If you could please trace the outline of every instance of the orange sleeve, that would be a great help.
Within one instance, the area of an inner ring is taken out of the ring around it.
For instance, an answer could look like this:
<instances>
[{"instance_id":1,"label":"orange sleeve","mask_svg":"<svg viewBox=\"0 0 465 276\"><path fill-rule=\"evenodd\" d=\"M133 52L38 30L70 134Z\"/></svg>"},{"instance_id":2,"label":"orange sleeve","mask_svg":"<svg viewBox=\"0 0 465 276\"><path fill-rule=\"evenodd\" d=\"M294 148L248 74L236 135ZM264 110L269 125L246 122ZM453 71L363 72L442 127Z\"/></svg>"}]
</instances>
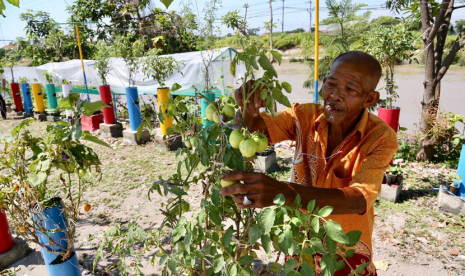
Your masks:
<instances>
[{"instance_id":1,"label":"orange sleeve","mask_svg":"<svg viewBox=\"0 0 465 276\"><path fill-rule=\"evenodd\" d=\"M298 103L292 105L292 107L286 109L277 114L274 118L269 114L262 112L260 115L263 119L265 123L272 143L277 143L286 140L295 140L295 134L296 136L295 128L295 124L296 110L299 105Z\"/></svg>"},{"instance_id":2,"label":"orange sleeve","mask_svg":"<svg viewBox=\"0 0 465 276\"><path fill-rule=\"evenodd\" d=\"M366 212L366 210L372 207L376 199L380 194L382 181L384 173L388 167L395 153L398 149L398 144L395 132L391 130L383 133L370 147L365 158L361 163L360 167L352 178L349 187L357 188L363 195L366 201L366 206L365 210L362 214Z\"/></svg>"}]
</instances>

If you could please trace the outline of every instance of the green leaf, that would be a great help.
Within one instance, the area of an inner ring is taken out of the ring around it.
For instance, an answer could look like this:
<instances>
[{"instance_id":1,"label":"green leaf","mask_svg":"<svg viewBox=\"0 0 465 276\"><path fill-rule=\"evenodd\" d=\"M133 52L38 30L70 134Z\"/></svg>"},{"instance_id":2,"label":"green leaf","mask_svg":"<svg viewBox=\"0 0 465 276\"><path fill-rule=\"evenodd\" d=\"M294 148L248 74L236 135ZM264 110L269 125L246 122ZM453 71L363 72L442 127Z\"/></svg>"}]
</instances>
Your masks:
<instances>
[{"instance_id":1,"label":"green leaf","mask_svg":"<svg viewBox=\"0 0 465 276\"><path fill-rule=\"evenodd\" d=\"M250 63L255 70L259 70L259 68L256 60L256 56L251 56L249 60L250 62Z\"/></svg>"},{"instance_id":2,"label":"green leaf","mask_svg":"<svg viewBox=\"0 0 465 276\"><path fill-rule=\"evenodd\" d=\"M331 206L327 206L323 207L323 208L319 210L318 215L322 217L326 217L330 215L332 212L334 208Z\"/></svg>"},{"instance_id":3,"label":"green leaf","mask_svg":"<svg viewBox=\"0 0 465 276\"><path fill-rule=\"evenodd\" d=\"M337 242L336 242L328 236L326 236L325 239L325 244L328 251L329 252L332 254L335 254L337 249Z\"/></svg>"},{"instance_id":4,"label":"green leaf","mask_svg":"<svg viewBox=\"0 0 465 276\"><path fill-rule=\"evenodd\" d=\"M285 198L283 194L280 194L276 195L276 196L273 201L276 205L281 206L283 206L285 202Z\"/></svg>"},{"instance_id":5,"label":"green leaf","mask_svg":"<svg viewBox=\"0 0 465 276\"><path fill-rule=\"evenodd\" d=\"M137 127L136 132L137 130L137 140L140 140L141 138L142 132L145 125L146 124L142 123Z\"/></svg>"},{"instance_id":6,"label":"green leaf","mask_svg":"<svg viewBox=\"0 0 465 276\"><path fill-rule=\"evenodd\" d=\"M260 65L263 69L271 74L275 77L277 77L277 73L274 68L272 64L269 59L268 59L264 53L262 53L259 58L258 61Z\"/></svg>"},{"instance_id":7,"label":"green leaf","mask_svg":"<svg viewBox=\"0 0 465 276\"><path fill-rule=\"evenodd\" d=\"M283 230L284 239L282 243L282 244L287 250L287 254L292 255L294 251L293 244L293 236L292 232L291 225L287 224L288 225L284 225Z\"/></svg>"},{"instance_id":8,"label":"green leaf","mask_svg":"<svg viewBox=\"0 0 465 276\"><path fill-rule=\"evenodd\" d=\"M255 259L251 256L249 255L245 255L241 257L240 258L238 261L240 265L247 265L251 263Z\"/></svg>"},{"instance_id":9,"label":"green leaf","mask_svg":"<svg viewBox=\"0 0 465 276\"><path fill-rule=\"evenodd\" d=\"M282 82L282 85L284 89L287 93L291 93L292 91L292 86L287 82Z\"/></svg>"},{"instance_id":10,"label":"green leaf","mask_svg":"<svg viewBox=\"0 0 465 276\"><path fill-rule=\"evenodd\" d=\"M236 264L232 264L228 267L228 271L227 275L230 276L236 276L238 271L237 271L238 269Z\"/></svg>"},{"instance_id":11,"label":"green leaf","mask_svg":"<svg viewBox=\"0 0 465 276\"><path fill-rule=\"evenodd\" d=\"M308 203L307 208L308 212L311 213L312 213L315 206L316 201L314 200L312 200Z\"/></svg>"},{"instance_id":12,"label":"green leaf","mask_svg":"<svg viewBox=\"0 0 465 276\"><path fill-rule=\"evenodd\" d=\"M274 263L269 266L270 272L273 272L275 274L279 274L283 269L283 265L280 264L275 262L276 263Z\"/></svg>"},{"instance_id":13,"label":"green leaf","mask_svg":"<svg viewBox=\"0 0 465 276\"><path fill-rule=\"evenodd\" d=\"M274 58L278 60L278 64L281 65L282 59L282 55L278 52L274 50L271 50L271 54L272 54Z\"/></svg>"},{"instance_id":14,"label":"green leaf","mask_svg":"<svg viewBox=\"0 0 465 276\"><path fill-rule=\"evenodd\" d=\"M205 257L203 253L201 251L197 250L195 252L195 256L200 259L203 259Z\"/></svg>"},{"instance_id":15,"label":"green leaf","mask_svg":"<svg viewBox=\"0 0 465 276\"><path fill-rule=\"evenodd\" d=\"M183 189L182 189L174 185L172 186L170 186L170 191L174 194L178 196L188 195L187 194Z\"/></svg>"},{"instance_id":16,"label":"green leaf","mask_svg":"<svg viewBox=\"0 0 465 276\"><path fill-rule=\"evenodd\" d=\"M105 142L101 140L97 137L92 135L86 135L81 137L82 140L90 141L95 143L106 147L110 148L112 147Z\"/></svg>"},{"instance_id":17,"label":"green leaf","mask_svg":"<svg viewBox=\"0 0 465 276\"><path fill-rule=\"evenodd\" d=\"M178 83L174 83L171 88L170 91L170 92L174 92L180 89L181 88L183 87L179 84Z\"/></svg>"},{"instance_id":18,"label":"green leaf","mask_svg":"<svg viewBox=\"0 0 465 276\"><path fill-rule=\"evenodd\" d=\"M70 136L71 140L79 140L81 138L82 134L82 128L81 119L77 119L70 132Z\"/></svg>"},{"instance_id":19,"label":"green leaf","mask_svg":"<svg viewBox=\"0 0 465 276\"><path fill-rule=\"evenodd\" d=\"M313 237L310 242L311 244L312 249L318 253L322 254L326 254L327 252L320 239L316 237Z\"/></svg>"},{"instance_id":20,"label":"green leaf","mask_svg":"<svg viewBox=\"0 0 465 276\"><path fill-rule=\"evenodd\" d=\"M19 8L20 6L19 7L20 3L20 0L7 0L10 4L15 6Z\"/></svg>"},{"instance_id":21,"label":"green leaf","mask_svg":"<svg viewBox=\"0 0 465 276\"><path fill-rule=\"evenodd\" d=\"M299 194L298 194L295 199L294 202L294 204L295 206L300 208L301 206L301 198Z\"/></svg>"},{"instance_id":22,"label":"green leaf","mask_svg":"<svg viewBox=\"0 0 465 276\"><path fill-rule=\"evenodd\" d=\"M329 221L325 222L323 226L328 236L335 241L345 244L349 243L349 240L342 228L338 223L332 220L327 220Z\"/></svg>"},{"instance_id":23,"label":"green leaf","mask_svg":"<svg viewBox=\"0 0 465 276\"><path fill-rule=\"evenodd\" d=\"M174 0L160 0L165 6L167 10L171 4L173 1Z\"/></svg>"},{"instance_id":24,"label":"green leaf","mask_svg":"<svg viewBox=\"0 0 465 276\"><path fill-rule=\"evenodd\" d=\"M312 222L311 220L311 225L314 232L318 233L320 228L320 222L318 217L313 217Z\"/></svg>"},{"instance_id":25,"label":"green leaf","mask_svg":"<svg viewBox=\"0 0 465 276\"><path fill-rule=\"evenodd\" d=\"M231 227L224 233L224 234L222 238L222 245L227 249L229 246L232 239L233 233L233 231Z\"/></svg>"},{"instance_id":26,"label":"green leaf","mask_svg":"<svg viewBox=\"0 0 465 276\"><path fill-rule=\"evenodd\" d=\"M345 267L345 263L344 260L340 260L337 262L336 269L336 270L340 270L344 268Z\"/></svg>"},{"instance_id":27,"label":"green leaf","mask_svg":"<svg viewBox=\"0 0 465 276\"><path fill-rule=\"evenodd\" d=\"M171 271L174 275L177 275L176 270L176 260L174 259L170 259L168 263L168 266Z\"/></svg>"},{"instance_id":28,"label":"green leaf","mask_svg":"<svg viewBox=\"0 0 465 276\"><path fill-rule=\"evenodd\" d=\"M257 222L261 229L263 234L269 234L274 224L276 215L275 211L269 208L266 208L259 216Z\"/></svg>"},{"instance_id":29,"label":"green leaf","mask_svg":"<svg viewBox=\"0 0 465 276\"><path fill-rule=\"evenodd\" d=\"M266 234L261 236L261 243L264 250L267 254L271 254L271 239L269 234Z\"/></svg>"},{"instance_id":30,"label":"green leaf","mask_svg":"<svg viewBox=\"0 0 465 276\"><path fill-rule=\"evenodd\" d=\"M184 225L179 225L174 229L173 229L172 233L172 237L173 243L177 242L184 234L186 229L185 229Z\"/></svg>"},{"instance_id":31,"label":"green leaf","mask_svg":"<svg viewBox=\"0 0 465 276\"><path fill-rule=\"evenodd\" d=\"M301 265L301 267L300 271L301 275L310 276L315 276L314 271L309 264L305 263Z\"/></svg>"},{"instance_id":32,"label":"green leaf","mask_svg":"<svg viewBox=\"0 0 465 276\"><path fill-rule=\"evenodd\" d=\"M217 189L213 189L211 199L212 199L212 203L216 206L219 206L220 204L219 191Z\"/></svg>"},{"instance_id":33,"label":"green leaf","mask_svg":"<svg viewBox=\"0 0 465 276\"><path fill-rule=\"evenodd\" d=\"M362 233L361 231L354 230L349 232L346 235L348 239L348 244L347 242L346 246L351 247L356 245L359 241Z\"/></svg>"},{"instance_id":34,"label":"green leaf","mask_svg":"<svg viewBox=\"0 0 465 276\"><path fill-rule=\"evenodd\" d=\"M363 274L365 269L369 264L370 266L370 262L366 262L368 263L364 263L357 266L356 270L358 274Z\"/></svg>"},{"instance_id":35,"label":"green leaf","mask_svg":"<svg viewBox=\"0 0 465 276\"><path fill-rule=\"evenodd\" d=\"M221 221L220 213L217 207L213 205L211 205L210 208L210 214L209 214L212 221L217 225L221 225L222 219Z\"/></svg>"},{"instance_id":36,"label":"green leaf","mask_svg":"<svg viewBox=\"0 0 465 276\"><path fill-rule=\"evenodd\" d=\"M334 275L336 268L337 263L336 262L332 255L328 254L326 255L324 255L321 259L321 274L324 275Z\"/></svg>"},{"instance_id":37,"label":"green leaf","mask_svg":"<svg viewBox=\"0 0 465 276\"><path fill-rule=\"evenodd\" d=\"M45 183L45 182L47 179L47 173L43 172L39 172L36 174L32 173L28 174L28 178L30 183L34 186L41 185L39 184Z\"/></svg>"},{"instance_id":38,"label":"green leaf","mask_svg":"<svg viewBox=\"0 0 465 276\"><path fill-rule=\"evenodd\" d=\"M272 90L272 97L278 102L282 104L287 107L291 107L291 105L288 98L285 96L279 88L274 87Z\"/></svg>"},{"instance_id":39,"label":"green leaf","mask_svg":"<svg viewBox=\"0 0 465 276\"><path fill-rule=\"evenodd\" d=\"M255 224L251 226L249 230L249 243L252 245L254 245L256 242L261 236L261 232L259 227L257 227L259 226Z\"/></svg>"},{"instance_id":40,"label":"green leaf","mask_svg":"<svg viewBox=\"0 0 465 276\"><path fill-rule=\"evenodd\" d=\"M355 250L353 249L351 249L347 251L345 255L346 255L347 258L352 258L354 256L355 252Z\"/></svg>"},{"instance_id":41,"label":"green leaf","mask_svg":"<svg viewBox=\"0 0 465 276\"><path fill-rule=\"evenodd\" d=\"M164 255L160 257L160 263L159 261L160 265L161 265L163 266L166 262L169 256L168 255Z\"/></svg>"},{"instance_id":42,"label":"green leaf","mask_svg":"<svg viewBox=\"0 0 465 276\"><path fill-rule=\"evenodd\" d=\"M83 104L84 112L86 116L90 116L94 114L95 111L102 110L104 106L105 107L108 107L108 105L105 105L103 101L97 101L95 102L86 102Z\"/></svg>"},{"instance_id":43,"label":"green leaf","mask_svg":"<svg viewBox=\"0 0 465 276\"><path fill-rule=\"evenodd\" d=\"M214 256L213 264L215 274L216 273L220 272L223 268L224 264L224 259L222 255L220 254Z\"/></svg>"},{"instance_id":44,"label":"green leaf","mask_svg":"<svg viewBox=\"0 0 465 276\"><path fill-rule=\"evenodd\" d=\"M284 274L287 275L287 273L292 272L290 271L294 271L295 268L298 263L296 259L290 258L284 265Z\"/></svg>"}]
</instances>

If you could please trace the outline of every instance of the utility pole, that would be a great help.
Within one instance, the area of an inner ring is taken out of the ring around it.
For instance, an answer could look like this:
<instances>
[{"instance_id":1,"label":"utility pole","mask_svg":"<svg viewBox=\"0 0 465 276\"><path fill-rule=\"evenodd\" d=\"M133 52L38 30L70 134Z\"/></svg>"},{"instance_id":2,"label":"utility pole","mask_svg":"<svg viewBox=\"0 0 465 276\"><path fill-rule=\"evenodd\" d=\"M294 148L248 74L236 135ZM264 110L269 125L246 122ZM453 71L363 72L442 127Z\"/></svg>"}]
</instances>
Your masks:
<instances>
[{"instance_id":1,"label":"utility pole","mask_svg":"<svg viewBox=\"0 0 465 276\"><path fill-rule=\"evenodd\" d=\"M309 27L309 33L312 33L311 24L312 26L312 1L310 0L309 3L310 4L309 8L308 12L309 11L310 20Z\"/></svg>"},{"instance_id":2,"label":"utility pole","mask_svg":"<svg viewBox=\"0 0 465 276\"><path fill-rule=\"evenodd\" d=\"M284 33L284 4L285 0L282 0L283 4L282 9L282 22L281 20L282 26L282 33Z\"/></svg>"}]
</instances>

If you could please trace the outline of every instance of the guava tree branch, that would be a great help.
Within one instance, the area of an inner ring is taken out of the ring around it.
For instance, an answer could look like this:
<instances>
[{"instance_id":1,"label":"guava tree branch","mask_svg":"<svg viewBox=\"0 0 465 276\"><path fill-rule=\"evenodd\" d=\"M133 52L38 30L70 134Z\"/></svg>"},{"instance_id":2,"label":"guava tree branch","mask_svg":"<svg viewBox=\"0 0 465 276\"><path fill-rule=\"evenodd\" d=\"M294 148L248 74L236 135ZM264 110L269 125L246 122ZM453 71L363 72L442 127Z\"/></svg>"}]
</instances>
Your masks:
<instances>
[{"instance_id":1,"label":"guava tree branch","mask_svg":"<svg viewBox=\"0 0 465 276\"><path fill-rule=\"evenodd\" d=\"M435 20L431 31L428 38L429 40L433 40L436 36L443 21L445 17L446 12L452 12L452 9L454 4L454 0L443 0ZM421 1L420 5L427 5L427 1Z\"/></svg>"},{"instance_id":2,"label":"guava tree branch","mask_svg":"<svg viewBox=\"0 0 465 276\"><path fill-rule=\"evenodd\" d=\"M457 37L457 38L452 47L450 51L446 57L435 79L435 83L436 83L440 82L443 77L446 73L453 61L458 51L464 47L465 45L465 36L463 32L461 32Z\"/></svg>"}]
</instances>

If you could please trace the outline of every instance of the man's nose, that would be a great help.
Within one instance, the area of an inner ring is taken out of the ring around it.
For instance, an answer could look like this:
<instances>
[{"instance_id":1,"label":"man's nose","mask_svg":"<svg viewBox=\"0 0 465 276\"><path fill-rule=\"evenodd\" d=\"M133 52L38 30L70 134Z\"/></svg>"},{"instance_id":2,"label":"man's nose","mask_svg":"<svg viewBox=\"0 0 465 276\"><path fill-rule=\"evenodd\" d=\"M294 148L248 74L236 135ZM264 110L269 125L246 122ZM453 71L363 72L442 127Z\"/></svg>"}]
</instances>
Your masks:
<instances>
[{"instance_id":1,"label":"man's nose","mask_svg":"<svg viewBox=\"0 0 465 276\"><path fill-rule=\"evenodd\" d=\"M342 89L338 88L340 87L335 87L331 93L331 96L333 100L338 101L342 101L343 99L343 94Z\"/></svg>"}]
</instances>

